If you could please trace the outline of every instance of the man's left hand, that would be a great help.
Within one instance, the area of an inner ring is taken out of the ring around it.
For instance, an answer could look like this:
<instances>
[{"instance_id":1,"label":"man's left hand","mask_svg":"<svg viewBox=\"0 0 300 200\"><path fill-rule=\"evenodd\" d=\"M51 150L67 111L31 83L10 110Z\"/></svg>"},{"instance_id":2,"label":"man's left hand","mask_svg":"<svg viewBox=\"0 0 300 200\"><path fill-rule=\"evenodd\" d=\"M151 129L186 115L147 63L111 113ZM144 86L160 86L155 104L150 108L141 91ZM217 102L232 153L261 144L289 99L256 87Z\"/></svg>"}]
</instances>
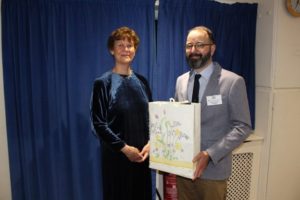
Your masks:
<instances>
[{"instance_id":1,"label":"man's left hand","mask_svg":"<svg viewBox=\"0 0 300 200\"><path fill-rule=\"evenodd\" d=\"M210 159L210 157L207 151L202 151L200 152L194 157L193 162L195 163L196 161L196 169L194 173L194 177L193 180L195 180L195 179L200 177L203 172L206 168Z\"/></svg>"}]
</instances>

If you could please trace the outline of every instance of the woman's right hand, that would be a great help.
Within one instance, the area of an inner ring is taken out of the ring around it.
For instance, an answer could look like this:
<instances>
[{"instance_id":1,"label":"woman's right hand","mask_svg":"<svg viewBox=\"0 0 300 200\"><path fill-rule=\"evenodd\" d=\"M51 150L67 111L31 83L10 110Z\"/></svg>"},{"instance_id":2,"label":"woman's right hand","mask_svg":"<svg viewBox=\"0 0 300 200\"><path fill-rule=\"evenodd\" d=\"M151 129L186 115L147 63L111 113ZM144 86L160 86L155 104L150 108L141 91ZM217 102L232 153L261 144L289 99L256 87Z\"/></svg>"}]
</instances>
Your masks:
<instances>
[{"instance_id":1,"label":"woman's right hand","mask_svg":"<svg viewBox=\"0 0 300 200\"><path fill-rule=\"evenodd\" d=\"M136 148L132 146L130 146L126 144L121 150L127 157L131 162L141 162L143 161L143 157L140 153L140 151Z\"/></svg>"}]
</instances>

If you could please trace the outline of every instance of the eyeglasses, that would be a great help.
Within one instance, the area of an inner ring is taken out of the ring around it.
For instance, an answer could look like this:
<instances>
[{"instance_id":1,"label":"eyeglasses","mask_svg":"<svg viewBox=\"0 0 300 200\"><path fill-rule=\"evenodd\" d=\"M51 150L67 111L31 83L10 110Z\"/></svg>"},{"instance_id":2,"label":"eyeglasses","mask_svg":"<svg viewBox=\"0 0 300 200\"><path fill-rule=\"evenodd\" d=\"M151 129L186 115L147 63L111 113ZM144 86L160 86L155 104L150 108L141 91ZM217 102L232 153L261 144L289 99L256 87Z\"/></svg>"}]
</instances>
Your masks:
<instances>
[{"instance_id":1,"label":"eyeglasses","mask_svg":"<svg viewBox=\"0 0 300 200\"><path fill-rule=\"evenodd\" d=\"M210 43L201 43L199 42L195 44L188 43L190 44L186 44L185 48L187 49L185 50L191 50L194 46L196 50L201 50L205 48L205 46L209 46L214 44Z\"/></svg>"}]
</instances>

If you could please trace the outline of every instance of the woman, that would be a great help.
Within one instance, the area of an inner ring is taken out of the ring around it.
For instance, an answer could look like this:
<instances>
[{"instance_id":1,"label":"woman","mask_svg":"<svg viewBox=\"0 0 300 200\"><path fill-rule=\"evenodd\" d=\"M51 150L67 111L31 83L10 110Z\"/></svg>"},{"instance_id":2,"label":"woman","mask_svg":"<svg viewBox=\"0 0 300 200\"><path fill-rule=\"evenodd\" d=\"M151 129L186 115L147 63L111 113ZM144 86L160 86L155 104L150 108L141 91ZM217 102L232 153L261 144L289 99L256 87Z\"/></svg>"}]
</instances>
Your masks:
<instances>
[{"instance_id":1,"label":"woman","mask_svg":"<svg viewBox=\"0 0 300 200\"><path fill-rule=\"evenodd\" d=\"M148 102L152 100L151 92L146 79L142 76L132 71L131 64L135 56L139 43L139 38L135 32L127 27L122 27L113 31L108 40L108 48L115 61L115 64L111 71L106 72L100 77L95 80L94 85L91 106L91 117L96 134L100 137L102 152L102 166L103 188L104 200L119 200L126 199L130 200L141 199L146 200L151 198L151 172L148 166L149 162L148 158L149 150L148 107Z\"/></svg>"}]
</instances>

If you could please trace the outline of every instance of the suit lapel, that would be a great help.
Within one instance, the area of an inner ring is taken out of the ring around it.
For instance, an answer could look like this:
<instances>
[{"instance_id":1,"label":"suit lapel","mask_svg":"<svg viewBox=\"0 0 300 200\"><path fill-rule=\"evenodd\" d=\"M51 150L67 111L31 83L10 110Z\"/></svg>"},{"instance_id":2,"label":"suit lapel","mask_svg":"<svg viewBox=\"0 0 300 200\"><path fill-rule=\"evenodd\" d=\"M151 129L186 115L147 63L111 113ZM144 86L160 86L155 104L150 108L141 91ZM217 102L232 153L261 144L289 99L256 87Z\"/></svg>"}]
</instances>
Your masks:
<instances>
[{"instance_id":1,"label":"suit lapel","mask_svg":"<svg viewBox=\"0 0 300 200\"><path fill-rule=\"evenodd\" d=\"M220 89L218 85L219 85L219 79L221 75L221 70L222 70L221 66L217 63L214 63L214 70L209 80L203 95L201 101L201 108L202 110L206 108L207 106L207 102L206 97L209 96L220 94Z\"/></svg>"},{"instance_id":2,"label":"suit lapel","mask_svg":"<svg viewBox=\"0 0 300 200\"><path fill-rule=\"evenodd\" d=\"M186 73L185 79L184 77L182 84L184 86L182 87L183 91L182 92L183 96L181 97L182 99L180 100L184 101L188 100L188 95L187 91L188 87L188 83L190 75L190 73Z\"/></svg>"}]
</instances>

